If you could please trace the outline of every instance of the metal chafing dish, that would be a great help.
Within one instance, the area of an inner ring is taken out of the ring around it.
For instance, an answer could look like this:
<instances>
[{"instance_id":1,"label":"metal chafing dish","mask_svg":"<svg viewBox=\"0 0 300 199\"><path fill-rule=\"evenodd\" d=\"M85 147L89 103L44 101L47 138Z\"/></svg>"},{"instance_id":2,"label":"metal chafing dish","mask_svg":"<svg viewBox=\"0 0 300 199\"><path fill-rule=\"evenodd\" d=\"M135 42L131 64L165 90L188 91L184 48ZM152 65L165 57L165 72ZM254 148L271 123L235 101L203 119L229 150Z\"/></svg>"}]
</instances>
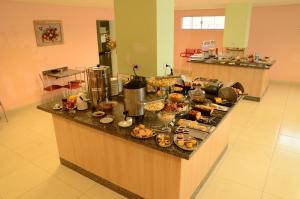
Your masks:
<instances>
[{"instance_id":1,"label":"metal chafing dish","mask_svg":"<svg viewBox=\"0 0 300 199\"><path fill-rule=\"evenodd\" d=\"M219 97L226 100L231 103L235 103L238 99L239 97L243 95L248 95L244 93L244 88L241 83L237 82L231 82L229 83L223 87L219 89L218 94Z\"/></svg>"}]
</instances>

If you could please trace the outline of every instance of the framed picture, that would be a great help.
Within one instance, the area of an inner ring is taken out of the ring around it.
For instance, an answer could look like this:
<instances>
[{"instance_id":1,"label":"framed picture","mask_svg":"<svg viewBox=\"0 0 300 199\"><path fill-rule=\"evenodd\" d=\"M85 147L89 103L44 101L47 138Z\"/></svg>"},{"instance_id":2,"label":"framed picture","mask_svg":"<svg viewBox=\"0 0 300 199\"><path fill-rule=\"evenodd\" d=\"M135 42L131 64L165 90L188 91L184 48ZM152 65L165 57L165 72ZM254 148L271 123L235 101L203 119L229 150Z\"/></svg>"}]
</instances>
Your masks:
<instances>
[{"instance_id":1,"label":"framed picture","mask_svg":"<svg viewBox=\"0 0 300 199\"><path fill-rule=\"evenodd\" d=\"M32 23L34 23L34 27L37 45L38 46L47 46L54 45L63 44L63 35L62 22L59 20L36 20Z\"/></svg>"}]
</instances>

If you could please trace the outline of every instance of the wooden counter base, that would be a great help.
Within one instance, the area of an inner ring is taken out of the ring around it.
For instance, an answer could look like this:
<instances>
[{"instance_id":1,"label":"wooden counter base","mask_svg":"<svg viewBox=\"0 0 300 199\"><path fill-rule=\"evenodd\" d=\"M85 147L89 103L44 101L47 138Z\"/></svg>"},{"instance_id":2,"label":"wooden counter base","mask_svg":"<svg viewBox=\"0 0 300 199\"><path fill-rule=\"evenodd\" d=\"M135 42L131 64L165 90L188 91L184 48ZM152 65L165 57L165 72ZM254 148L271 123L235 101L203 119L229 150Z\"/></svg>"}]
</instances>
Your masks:
<instances>
[{"instance_id":1,"label":"wooden counter base","mask_svg":"<svg viewBox=\"0 0 300 199\"><path fill-rule=\"evenodd\" d=\"M142 199L143 197L137 195L123 188L104 179L70 162L61 158L60 159L61 164L81 174L98 183L128 198L133 199ZM202 181L198 186L192 195L191 198L192 199L196 198L196 197L198 193L206 182L210 175L212 173L227 150L227 146L222 153L218 158L216 162L215 162L213 166Z\"/></svg>"},{"instance_id":2,"label":"wooden counter base","mask_svg":"<svg viewBox=\"0 0 300 199\"><path fill-rule=\"evenodd\" d=\"M205 142L201 144L193 156L188 160L177 157L122 138L111 135L101 131L70 120L59 116L53 115L54 124L59 153L62 164L72 168L98 182L130 198L134 198L169 199L187 199L193 196L198 187L204 182L216 163L222 155L227 146L228 140L230 121L230 112L218 126Z\"/></svg>"}]
</instances>

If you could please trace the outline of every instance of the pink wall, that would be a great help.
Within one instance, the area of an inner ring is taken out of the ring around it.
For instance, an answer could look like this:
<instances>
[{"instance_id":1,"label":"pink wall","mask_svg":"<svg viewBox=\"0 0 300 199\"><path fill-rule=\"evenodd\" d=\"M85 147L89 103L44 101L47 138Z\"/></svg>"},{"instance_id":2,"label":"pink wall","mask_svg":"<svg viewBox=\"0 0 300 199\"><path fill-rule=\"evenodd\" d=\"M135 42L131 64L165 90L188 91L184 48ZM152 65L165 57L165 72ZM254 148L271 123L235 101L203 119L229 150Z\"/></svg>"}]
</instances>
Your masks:
<instances>
[{"instance_id":1,"label":"pink wall","mask_svg":"<svg viewBox=\"0 0 300 199\"><path fill-rule=\"evenodd\" d=\"M113 15L112 10L99 9L95 8L86 8L59 6L49 6L44 5L0 2L0 92L0 98L7 109L12 109L36 102L41 99L42 85L38 75L42 70L59 66L68 66L71 68L89 66L99 63L98 58L98 53L96 29L96 20L103 19L112 19ZM64 44L44 47L37 47L33 25L33 20L62 20L63 24L64 38Z\"/></svg>"},{"instance_id":2,"label":"pink wall","mask_svg":"<svg viewBox=\"0 0 300 199\"><path fill-rule=\"evenodd\" d=\"M275 80L292 81L300 82L299 73L300 75L300 31L295 29L300 29L300 5L291 5L289 6L255 7L252 14L251 29L249 39L248 52L259 52L264 56L268 55L277 60L277 62L270 70L271 79ZM222 45L223 39L223 31L217 30L181 30L180 25L182 16L201 15L220 15L224 14L224 9L217 9L213 10L203 10L181 11L175 11L175 30L174 59L175 67L178 66L183 65L184 60L179 57L179 52L184 51L185 48L198 48L201 41L209 39L215 39L218 45Z\"/></svg>"},{"instance_id":3,"label":"pink wall","mask_svg":"<svg viewBox=\"0 0 300 199\"><path fill-rule=\"evenodd\" d=\"M293 5L291 6L258 7L255 7L253 11L248 51L251 52L259 51L263 55L269 55L276 59L277 63L271 68L270 73L271 79L278 80L300 82L300 31L296 29L300 29L300 5Z\"/></svg>"},{"instance_id":4,"label":"pink wall","mask_svg":"<svg viewBox=\"0 0 300 199\"><path fill-rule=\"evenodd\" d=\"M203 40L210 40L212 39L217 41L217 46L221 47L222 45L223 34L223 30L185 30L181 29L181 21L182 17L187 16L220 16L224 16L225 12L224 9L208 9L206 10L191 10L175 11L174 21L174 54L174 63L175 67L179 65L183 64L184 60L179 56L180 52L184 52L186 48L192 48L199 49L200 45Z\"/></svg>"}]
</instances>

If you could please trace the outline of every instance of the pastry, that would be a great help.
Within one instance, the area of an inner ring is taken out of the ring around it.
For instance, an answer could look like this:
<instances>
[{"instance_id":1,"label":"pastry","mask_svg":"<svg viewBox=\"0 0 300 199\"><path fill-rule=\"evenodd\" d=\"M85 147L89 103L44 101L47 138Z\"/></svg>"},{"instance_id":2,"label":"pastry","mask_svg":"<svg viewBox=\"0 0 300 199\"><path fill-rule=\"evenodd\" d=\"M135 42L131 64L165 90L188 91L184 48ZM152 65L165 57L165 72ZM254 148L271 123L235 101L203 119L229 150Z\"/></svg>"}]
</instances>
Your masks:
<instances>
[{"instance_id":1,"label":"pastry","mask_svg":"<svg viewBox=\"0 0 300 199\"><path fill-rule=\"evenodd\" d=\"M183 90L183 88L181 87L175 87L172 89L176 92L182 92Z\"/></svg>"},{"instance_id":2,"label":"pastry","mask_svg":"<svg viewBox=\"0 0 300 199\"><path fill-rule=\"evenodd\" d=\"M145 104L144 107L145 110L154 112L155 111L159 111L163 109L164 107L164 103L161 101L158 101L154 102L150 102Z\"/></svg>"},{"instance_id":3,"label":"pastry","mask_svg":"<svg viewBox=\"0 0 300 199\"><path fill-rule=\"evenodd\" d=\"M158 145L162 147L166 147L170 145L171 144L170 137L171 136L161 133L163 134L159 134L157 137L157 141Z\"/></svg>"},{"instance_id":4,"label":"pastry","mask_svg":"<svg viewBox=\"0 0 300 199\"><path fill-rule=\"evenodd\" d=\"M214 99L217 104L218 102L218 104L222 103L222 98L218 97L215 97Z\"/></svg>"},{"instance_id":5,"label":"pastry","mask_svg":"<svg viewBox=\"0 0 300 199\"><path fill-rule=\"evenodd\" d=\"M194 129L206 132L208 131L208 128L206 126L202 125L199 125L199 124L195 126Z\"/></svg>"},{"instance_id":6,"label":"pastry","mask_svg":"<svg viewBox=\"0 0 300 199\"><path fill-rule=\"evenodd\" d=\"M182 101L182 100L184 96L182 94L178 93L173 93L169 94L169 99L174 102L177 102Z\"/></svg>"},{"instance_id":7,"label":"pastry","mask_svg":"<svg viewBox=\"0 0 300 199\"><path fill-rule=\"evenodd\" d=\"M177 83L177 79L173 77L164 78L160 78L152 77L147 80L149 85L156 87L168 87L173 85Z\"/></svg>"},{"instance_id":8,"label":"pastry","mask_svg":"<svg viewBox=\"0 0 300 199\"><path fill-rule=\"evenodd\" d=\"M141 124L139 125L133 129L131 133L134 137L143 138L147 138L152 136L153 135L153 131L150 129L145 128L145 126Z\"/></svg>"},{"instance_id":9,"label":"pastry","mask_svg":"<svg viewBox=\"0 0 300 199\"><path fill-rule=\"evenodd\" d=\"M188 148L192 148L193 147L193 143L191 142L185 142L185 146Z\"/></svg>"},{"instance_id":10,"label":"pastry","mask_svg":"<svg viewBox=\"0 0 300 199\"><path fill-rule=\"evenodd\" d=\"M208 116L211 116L212 112L213 112L214 108L207 105L195 105L195 107L193 107L193 111L194 110L201 112L201 114Z\"/></svg>"},{"instance_id":11,"label":"pastry","mask_svg":"<svg viewBox=\"0 0 300 199\"><path fill-rule=\"evenodd\" d=\"M191 110L190 112L189 110L188 117L190 120L200 120L201 118L201 112L195 111L196 110Z\"/></svg>"},{"instance_id":12,"label":"pastry","mask_svg":"<svg viewBox=\"0 0 300 199\"><path fill-rule=\"evenodd\" d=\"M177 134L177 140L182 140L184 137L184 135L180 133L181 134Z\"/></svg>"},{"instance_id":13,"label":"pastry","mask_svg":"<svg viewBox=\"0 0 300 199\"><path fill-rule=\"evenodd\" d=\"M199 124L197 121L193 121L184 119L181 119L176 123L181 126L186 126L186 127L194 129L199 130L206 132L208 131L208 128L204 125Z\"/></svg>"},{"instance_id":14,"label":"pastry","mask_svg":"<svg viewBox=\"0 0 300 199\"><path fill-rule=\"evenodd\" d=\"M177 140L177 144L180 146L184 146L184 144L185 144L183 140Z\"/></svg>"},{"instance_id":15,"label":"pastry","mask_svg":"<svg viewBox=\"0 0 300 199\"><path fill-rule=\"evenodd\" d=\"M139 123L138 128L143 129L146 127L142 124L140 124Z\"/></svg>"}]
</instances>

